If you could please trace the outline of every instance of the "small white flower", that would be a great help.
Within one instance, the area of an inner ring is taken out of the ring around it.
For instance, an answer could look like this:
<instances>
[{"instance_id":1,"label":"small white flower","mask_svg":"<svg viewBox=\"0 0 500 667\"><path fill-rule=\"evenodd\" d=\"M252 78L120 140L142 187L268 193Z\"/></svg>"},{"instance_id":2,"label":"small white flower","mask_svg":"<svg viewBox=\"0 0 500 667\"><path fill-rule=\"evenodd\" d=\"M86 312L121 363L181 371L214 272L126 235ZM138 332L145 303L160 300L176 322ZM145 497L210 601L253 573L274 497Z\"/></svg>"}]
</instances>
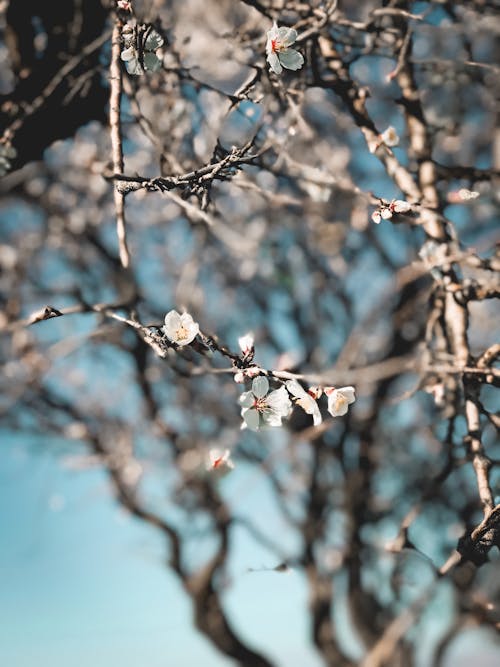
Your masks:
<instances>
[{"instance_id":1,"label":"small white flower","mask_svg":"<svg viewBox=\"0 0 500 667\"><path fill-rule=\"evenodd\" d=\"M143 74L145 70L150 71L157 71L161 66L162 62L160 58L156 55L155 51L163 45L164 41L162 37L156 30L142 26L142 32L147 35L141 45L141 32L137 35L134 30L130 25L125 25L122 31L122 35L124 42L126 48L121 52L121 58L125 63L128 73L132 75L139 75Z\"/></svg>"},{"instance_id":2,"label":"small white flower","mask_svg":"<svg viewBox=\"0 0 500 667\"><path fill-rule=\"evenodd\" d=\"M131 2L127 0L118 0L117 3L118 8L123 10L124 11L131 11Z\"/></svg>"},{"instance_id":3,"label":"small white flower","mask_svg":"<svg viewBox=\"0 0 500 667\"><path fill-rule=\"evenodd\" d=\"M376 224L378 224L381 222L382 216L381 218L381 213L379 209L378 209L374 211L371 216L372 221Z\"/></svg>"},{"instance_id":4,"label":"small white flower","mask_svg":"<svg viewBox=\"0 0 500 667\"><path fill-rule=\"evenodd\" d=\"M168 339L179 346L183 346L192 342L199 332L199 327L198 323L194 322L192 316L186 312L181 315L176 310L171 310L165 317L165 323L163 330Z\"/></svg>"},{"instance_id":5,"label":"small white flower","mask_svg":"<svg viewBox=\"0 0 500 667\"><path fill-rule=\"evenodd\" d=\"M238 339L238 344L242 353L244 356L248 355L253 351L254 347L254 335L250 332L243 336Z\"/></svg>"},{"instance_id":6,"label":"small white flower","mask_svg":"<svg viewBox=\"0 0 500 667\"><path fill-rule=\"evenodd\" d=\"M386 146L391 147L398 146L400 139L394 127L390 125L380 136L381 142L385 144Z\"/></svg>"},{"instance_id":7,"label":"small white flower","mask_svg":"<svg viewBox=\"0 0 500 667\"><path fill-rule=\"evenodd\" d=\"M380 210L380 214L383 220L391 219L393 214L390 208L388 207L382 207Z\"/></svg>"},{"instance_id":8,"label":"small white flower","mask_svg":"<svg viewBox=\"0 0 500 667\"><path fill-rule=\"evenodd\" d=\"M297 33L294 29L283 27L279 28L274 21L272 28L267 33L267 41L266 46L267 60L272 71L277 74L281 74L283 69L297 70L301 68L304 63L304 59L301 53L294 49L288 48L297 40Z\"/></svg>"},{"instance_id":9,"label":"small white flower","mask_svg":"<svg viewBox=\"0 0 500 667\"><path fill-rule=\"evenodd\" d=\"M260 376L253 379L251 391L245 392L241 395L239 401L242 406L241 414L244 420L243 428L247 427L257 432L261 427L270 426L282 426L282 419L288 416L292 407L286 388L282 386L277 390L269 392L269 381L265 376Z\"/></svg>"},{"instance_id":10,"label":"small white flower","mask_svg":"<svg viewBox=\"0 0 500 667\"><path fill-rule=\"evenodd\" d=\"M333 417L345 415L348 410L348 406L355 401L355 390L353 386L348 386L337 389L330 387L325 387L325 393L328 397L328 411Z\"/></svg>"},{"instance_id":11,"label":"small white flower","mask_svg":"<svg viewBox=\"0 0 500 667\"><path fill-rule=\"evenodd\" d=\"M304 390L297 380L292 379L286 382L286 387L289 393L296 399L295 403L299 405L306 413L312 415L314 426L321 424L322 418L318 405L312 395Z\"/></svg>"},{"instance_id":12,"label":"small white flower","mask_svg":"<svg viewBox=\"0 0 500 667\"><path fill-rule=\"evenodd\" d=\"M206 467L208 471L212 471L222 476L232 471L235 467L233 462L231 459L231 453L229 449L222 450L218 448L214 448L209 451L206 463Z\"/></svg>"}]
</instances>

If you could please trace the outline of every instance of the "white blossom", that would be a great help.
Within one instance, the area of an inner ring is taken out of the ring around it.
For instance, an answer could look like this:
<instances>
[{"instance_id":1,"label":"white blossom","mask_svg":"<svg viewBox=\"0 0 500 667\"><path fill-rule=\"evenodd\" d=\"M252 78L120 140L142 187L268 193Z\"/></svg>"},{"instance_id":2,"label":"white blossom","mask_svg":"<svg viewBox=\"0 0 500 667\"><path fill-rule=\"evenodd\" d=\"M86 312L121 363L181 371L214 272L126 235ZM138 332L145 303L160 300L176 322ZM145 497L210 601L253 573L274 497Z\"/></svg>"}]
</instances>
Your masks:
<instances>
[{"instance_id":1,"label":"white blossom","mask_svg":"<svg viewBox=\"0 0 500 667\"><path fill-rule=\"evenodd\" d=\"M393 147L399 144L400 139L394 127L390 125L385 131L381 133L380 138L382 143L389 147Z\"/></svg>"},{"instance_id":2,"label":"white blossom","mask_svg":"<svg viewBox=\"0 0 500 667\"><path fill-rule=\"evenodd\" d=\"M295 403L301 407L306 413L312 415L314 426L321 424L322 418L319 408L315 399L312 395L304 390L297 380L292 379L286 382L286 387L288 391L295 399Z\"/></svg>"},{"instance_id":3,"label":"white blossom","mask_svg":"<svg viewBox=\"0 0 500 667\"><path fill-rule=\"evenodd\" d=\"M325 393L328 398L328 411L333 417L345 415L348 410L348 406L355 401L355 389L351 385L337 389L332 387L325 387Z\"/></svg>"},{"instance_id":4,"label":"white blossom","mask_svg":"<svg viewBox=\"0 0 500 667\"><path fill-rule=\"evenodd\" d=\"M231 459L231 453L229 449L224 450L217 448L213 448L209 450L206 462L206 467L208 471L213 471L222 476L232 471L235 467L233 462Z\"/></svg>"},{"instance_id":5,"label":"white blossom","mask_svg":"<svg viewBox=\"0 0 500 667\"><path fill-rule=\"evenodd\" d=\"M265 376L260 376L253 379L251 391L245 392L241 395L239 401L242 406L241 414L244 421L242 428L248 427L252 430L257 431L262 427L271 426L282 426L282 419L288 416L292 407L286 388L282 386L277 390L269 392L269 381Z\"/></svg>"},{"instance_id":6,"label":"white blossom","mask_svg":"<svg viewBox=\"0 0 500 667\"><path fill-rule=\"evenodd\" d=\"M376 224L379 224L381 221L381 213L379 209L378 209L374 211L371 216L372 221Z\"/></svg>"},{"instance_id":7,"label":"white blossom","mask_svg":"<svg viewBox=\"0 0 500 667\"><path fill-rule=\"evenodd\" d=\"M146 37L139 46L139 41L142 39L140 31L138 37L130 25L126 25L122 32L125 48L121 53L121 58L125 63L128 73L132 75L139 75L143 74L145 70L155 72L161 67L162 62L155 52L163 45L164 41L160 34L155 30L142 26L143 31L145 31Z\"/></svg>"},{"instance_id":8,"label":"white blossom","mask_svg":"<svg viewBox=\"0 0 500 667\"><path fill-rule=\"evenodd\" d=\"M304 59L301 53L294 49L288 48L297 40L297 30L284 27L278 28L275 21L273 26L267 33L267 41L266 46L267 60L272 71L277 74L281 74L283 69L297 70L301 68L304 63Z\"/></svg>"},{"instance_id":9,"label":"white blossom","mask_svg":"<svg viewBox=\"0 0 500 667\"><path fill-rule=\"evenodd\" d=\"M390 208L388 207L382 207L380 210L380 214L383 220L391 219L393 214Z\"/></svg>"},{"instance_id":10,"label":"white blossom","mask_svg":"<svg viewBox=\"0 0 500 667\"><path fill-rule=\"evenodd\" d=\"M174 310L170 310L165 317L165 324L163 328L163 331L169 340L179 346L183 346L192 342L199 332L199 325L195 322L190 314L186 313L180 314Z\"/></svg>"}]
</instances>

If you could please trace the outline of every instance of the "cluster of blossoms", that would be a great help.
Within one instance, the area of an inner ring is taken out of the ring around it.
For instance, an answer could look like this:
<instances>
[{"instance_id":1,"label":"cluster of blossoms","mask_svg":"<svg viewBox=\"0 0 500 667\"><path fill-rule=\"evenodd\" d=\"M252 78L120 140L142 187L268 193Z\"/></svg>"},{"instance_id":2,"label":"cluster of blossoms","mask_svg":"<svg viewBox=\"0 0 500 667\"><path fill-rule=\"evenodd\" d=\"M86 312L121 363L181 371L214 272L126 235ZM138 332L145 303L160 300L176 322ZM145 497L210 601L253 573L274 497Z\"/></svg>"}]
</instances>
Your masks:
<instances>
[{"instance_id":1,"label":"cluster of blossoms","mask_svg":"<svg viewBox=\"0 0 500 667\"><path fill-rule=\"evenodd\" d=\"M394 213L408 213L411 209L411 205L407 202L403 200L392 200L388 206L382 205L376 210L372 213L371 218L374 223L379 224L382 219L387 220L392 218Z\"/></svg>"},{"instance_id":2,"label":"cluster of blossoms","mask_svg":"<svg viewBox=\"0 0 500 667\"><path fill-rule=\"evenodd\" d=\"M355 388L350 386L340 388L330 387L310 387L307 392L296 380L290 380L277 389L270 391L270 386L267 377L261 375L253 379L251 390L243 393L240 397L241 413L243 420L243 427L256 431L266 427L282 426L282 419L287 418L293 409L293 402L313 417L313 425L318 426L323 421L317 401L323 393L328 397L328 411L333 417L342 416L347 413L349 405L355 401Z\"/></svg>"},{"instance_id":3,"label":"cluster of blossoms","mask_svg":"<svg viewBox=\"0 0 500 667\"><path fill-rule=\"evenodd\" d=\"M297 30L284 27L278 28L276 21L273 26L267 33L267 39L266 48L267 60L271 71L278 75L282 73L283 69L296 70L300 69L304 63L304 59L301 53L289 47L297 40Z\"/></svg>"},{"instance_id":4,"label":"cluster of blossoms","mask_svg":"<svg viewBox=\"0 0 500 667\"><path fill-rule=\"evenodd\" d=\"M0 146L0 176L3 176L8 173L11 169L11 160L17 156L17 150L9 144L2 143Z\"/></svg>"},{"instance_id":5,"label":"cluster of blossoms","mask_svg":"<svg viewBox=\"0 0 500 667\"><path fill-rule=\"evenodd\" d=\"M132 75L141 75L146 71L156 72L162 65L162 60L157 54L158 49L163 45L164 41L161 35L149 25L137 25L133 26L128 24L123 27L122 33L122 37L125 48L121 53L121 58L125 63L128 73Z\"/></svg>"},{"instance_id":6,"label":"cluster of blossoms","mask_svg":"<svg viewBox=\"0 0 500 667\"><path fill-rule=\"evenodd\" d=\"M242 393L239 399L243 421L242 428L258 431L264 428L282 426L282 420L289 417L295 404L312 417L314 426L322 424L322 416L317 401L324 394L328 401L328 412L334 417L346 415L349 405L355 401L355 388L350 386L340 388L311 386L306 391L296 379L291 379L284 382L276 389L271 389L266 371L253 364L254 352L254 336L249 332L238 339L241 354L237 363L241 364L234 377L235 381L240 383L252 378L251 389ZM191 344L200 332L198 324L189 313L179 313L174 309L166 314L162 331L169 341L179 347ZM223 475L235 468L230 456L230 450L210 449L205 464L206 470L218 475Z\"/></svg>"}]
</instances>

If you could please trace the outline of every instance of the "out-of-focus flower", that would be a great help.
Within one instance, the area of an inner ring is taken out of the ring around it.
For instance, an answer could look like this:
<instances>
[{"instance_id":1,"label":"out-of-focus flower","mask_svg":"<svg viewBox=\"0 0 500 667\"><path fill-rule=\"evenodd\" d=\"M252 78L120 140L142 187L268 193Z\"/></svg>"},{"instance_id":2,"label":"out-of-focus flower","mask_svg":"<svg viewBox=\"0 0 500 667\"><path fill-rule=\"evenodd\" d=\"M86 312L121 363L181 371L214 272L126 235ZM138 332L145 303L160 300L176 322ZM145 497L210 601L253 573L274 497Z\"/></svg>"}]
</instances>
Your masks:
<instances>
[{"instance_id":1,"label":"out-of-focus flower","mask_svg":"<svg viewBox=\"0 0 500 667\"><path fill-rule=\"evenodd\" d=\"M127 0L118 0L117 3L118 8L129 12L131 11L131 2Z\"/></svg>"},{"instance_id":2,"label":"out-of-focus flower","mask_svg":"<svg viewBox=\"0 0 500 667\"><path fill-rule=\"evenodd\" d=\"M245 392L241 395L239 401L242 406L241 414L244 421L242 428L248 427L252 430L257 431L262 427L271 426L282 426L282 419L288 416L292 407L286 388L282 386L277 390L269 392L269 382L266 377L260 376L253 379L251 391Z\"/></svg>"},{"instance_id":3,"label":"out-of-focus flower","mask_svg":"<svg viewBox=\"0 0 500 667\"><path fill-rule=\"evenodd\" d=\"M147 71L157 71L161 66L162 62L160 58L156 55L156 51L163 45L164 41L160 34L149 26L139 26L134 30L131 26L125 25L122 31L122 37L126 48L121 53L121 58L125 63L128 73L132 75L140 75Z\"/></svg>"},{"instance_id":4,"label":"out-of-focus flower","mask_svg":"<svg viewBox=\"0 0 500 667\"><path fill-rule=\"evenodd\" d=\"M306 413L313 416L313 422L315 426L321 424L322 418L319 408L315 399L307 392L303 388L298 382L299 381L293 379L286 382L286 387L288 391L295 399L295 403L301 407Z\"/></svg>"},{"instance_id":5,"label":"out-of-focus flower","mask_svg":"<svg viewBox=\"0 0 500 667\"><path fill-rule=\"evenodd\" d=\"M190 314L186 313L180 314L175 310L171 310L166 315L163 331L169 340L179 346L183 346L192 342L199 332L199 325L195 322Z\"/></svg>"},{"instance_id":6,"label":"out-of-focus flower","mask_svg":"<svg viewBox=\"0 0 500 667\"><path fill-rule=\"evenodd\" d=\"M394 127L390 126L380 135L381 143L382 143L389 147L393 147L399 144L400 139Z\"/></svg>"},{"instance_id":7,"label":"out-of-focus flower","mask_svg":"<svg viewBox=\"0 0 500 667\"><path fill-rule=\"evenodd\" d=\"M480 196L480 192L476 191L471 191L465 188L462 188L457 191L449 192L447 196L448 202L453 203L460 203L473 200Z\"/></svg>"},{"instance_id":8,"label":"out-of-focus flower","mask_svg":"<svg viewBox=\"0 0 500 667\"><path fill-rule=\"evenodd\" d=\"M278 75L282 73L283 67L292 70L297 70L301 68L304 62L303 55L293 48L288 48L297 40L297 32L295 29L283 27L279 28L275 22L272 27L267 33L267 41L266 46L267 60L272 71Z\"/></svg>"},{"instance_id":9,"label":"out-of-focus flower","mask_svg":"<svg viewBox=\"0 0 500 667\"><path fill-rule=\"evenodd\" d=\"M222 476L232 471L235 467L233 462L231 459L231 453L229 449L222 450L218 448L214 448L209 451L206 463L207 470L216 472L217 474Z\"/></svg>"},{"instance_id":10,"label":"out-of-focus flower","mask_svg":"<svg viewBox=\"0 0 500 667\"><path fill-rule=\"evenodd\" d=\"M333 417L345 415L348 410L348 406L355 401L355 388L351 386L347 386L338 389L331 387L325 387L325 393L328 398L328 411Z\"/></svg>"}]
</instances>

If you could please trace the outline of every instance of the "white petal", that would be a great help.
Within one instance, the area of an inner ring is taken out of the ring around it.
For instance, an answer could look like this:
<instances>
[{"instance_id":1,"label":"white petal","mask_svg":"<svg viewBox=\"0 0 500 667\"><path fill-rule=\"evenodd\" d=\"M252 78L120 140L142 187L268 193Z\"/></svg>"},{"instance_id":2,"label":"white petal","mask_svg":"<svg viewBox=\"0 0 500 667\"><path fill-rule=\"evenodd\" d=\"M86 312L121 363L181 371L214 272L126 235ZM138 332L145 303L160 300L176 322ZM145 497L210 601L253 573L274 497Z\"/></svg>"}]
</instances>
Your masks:
<instances>
[{"instance_id":1,"label":"white petal","mask_svg":"<svg viewBox=\"0 0 500 667\"><path fill-rule=\"evenodd\" d=\"M289 46L295 42L297 38L297 31L292 28L282 27L277 29L279 42L281 46L285 47Z\"/></svg>"},{"instance_id":2,"label":"white petal","mask_svg":"<svg viewBox=\"0 0 500 667\"><path fill-rule=\"evenodd\" d=\"M130 47L126 49L121 52L120 57L123 61L129 61L137 57L136 51L134 47L130 45Z\"/></svg>"},{"instance_id":3,"label":"white petal","mask_svg":"<svg viewBox=\"0 0 500 667\"><path fill-rule=\"evenodd\" d=\"M274 412L266 412L262 414L262 419L265 426L278 427L282 426L282 417L278 414Z\"/></svg>"},{"instance_id":4,"label":"white petal","mask_svg":"<svg viewBox=\"0 0 500 667\"><path fill-rule=\"evenodd\" d=\"M385 207L381 209L380 213L382 218L385 219L391 219L392 217L392 213L390 209L386 207Z\"/></svg>"},{"instance_id":5,"label":"white petal","mask_svg":"<svg viewBox=\"0 0 500 667\"><path fill-rule=\"evenodd\" d=\"M263 398L267 393L269 389L269 384L268 379L264 376L259 376L254 379L252 383L252 392L256 398Z\"/></svg>"},{"instance_id":6,"label":"white petal","mask_svg":"<svg viewBox=\"0 0 500 667\"><path fill-rule=\"evenodd\" d=\"M301 53L293 49L288 48L278 53L279 60L282 66L288 69L293 70L297 70L301 68L304 63L304 59Z\"/></svg>"},{"instance_id":7,"label":"white petal","mask_svg":"<svg viewBox=\"0 0 500 667\"><path fill-rule=\"evenodd\" d=\"M315 408L312 414L313 416L313 422L314 426L317 426L322 423L322 418L321 413L317 404L315 402Z\"/></svg>"},{"instance_id":8,"label":"white petal","mask_svg":"<svg viewBox=\"0 0 500 667\"><path fill-rule=\"evenodd\" d=\"M153 72L157 71L161 68L162 62L156 55L155 53L144 53L144 67L149 71Z\"/></svg>"},{"instance_id":9,"label":"white petal","mask_svg":"<svg viewBox=\"0 0 500 667\"><path fill-rule=\"evenodd\" d=\"M143 74L143 69L139 62L138 58L133 58L125 63L127 71L129 74L138 76L139 75Z\"/></svg>"},{"instance_id":10,"label":"white petal","mask_svg":"<svg viewBox=\"0 0 500 667\"><path fill-rule=\"evenodd\" d=\"M348 410L348 403L344 396L342 396L336 389L328 398L328 412L334 417L338 416L342 416L346 414Z\"/></svg>"},{"instance_id":11,"label":"white petal","mask_svg":"<svg viewBox=\"0 0 500 667\"><path fill-rule=\"evenodd\" d=\"M144 43L144 49L151 51L156 51L159 47L163 45L164 41L161 35L155 30L151 30L149 34Z\"/></svg>"},{"instance_id":12,"label":"white petal","mask_svg":"<svg viewBox=\"0 0 500 667\"><path fill-rule=\"evenodd\" d=\"M243 392L239 398L239 403L245 408L250 408L254 403L255 398L252 392L250 391L246 391L248 392Z\"/></svg>"},{"instance_id":13,"label":"white petal","mask_svg":"<svg viewBox=\"0 0 500 667\"><path fill-rule=\"evenodd\" d=\"M269 41L273 39L275 39L279 37L278 27L276 22L274 22L272 28L268 31L267 32L267 37Z\"/></svg>"},{"instance_id":14,"label":"white petal","mask_svg":"<svg viewBox=\"0 0 500 667\"><path fill-rule=\"evenodd\" d=\"M286 417L290 413L292 406L287 394L286 388L283 386L276 390L271 392L266 398L266 404L271 411Z\"/></svg>"},{"instance_id":15,"label":"white petal","mask_svg":"<svg viewBox=\"0 0 500 667\"><path fill-rule=\"evenodd\" d=\"M376 224L379 224L381 221L381 214L379 210L377 210L373 212L371 216L372 221Z\"/></svg>"},{"instance_id":16,"label":"white petal","mask_svg":"<svg viewBox=\"0 0 500 667\"><path fill-rule=\"evenodd\" d=\"M244 411L242 415L245 422L248 427L249 428L254 431L258 431L260 423L260 417L258 412L254 409L249 409Z\"/></svg>"},{"instance_id":17,"label":"white petal","mask_svg":"<svg viewBox=\"0 0 500 667\"><path fill-rule=\"evenodd\" d=\"M270 68L274 73L278 75L282 73L283 70L281 65L277 54L273 52L269 52L267 56L267 60L269 64Z\"/></svg>"},{"instance_id":18,"label":"white petal","mask_svg":"<svg viewBox=\"0 0 500 667\"><path fill-rule=\"evenodd\" d=\"M355 388L352 386L348 386L340 388L337 391L343 395L346 399L348 403L349 404L350 404L356 401L355 394Z\"/></svg>"},{"instance_id":19,"label":"white petal","mask_svg":"<svg viewBox=\"0 0 500 667\"><path fill-rule=\"evenodd\" d=\"M173 334L178 329L181 324L181 317L177 311L171 310L165 315L164 322L165 326L164 327L165 332L169 338L169 332Z\"/></svg>"},{"instance_id":20,"label":"white petal","mask_svg":"<svg viewBox=\"0 0 500 667\"><path fill-rule=\"evenodd\" d=\"M304 390L297 380L293 379L286 382L286 387L290 394L295 397L299 398L303 398L308 396L307 392Z\"/></svg>"}]
</instances>

